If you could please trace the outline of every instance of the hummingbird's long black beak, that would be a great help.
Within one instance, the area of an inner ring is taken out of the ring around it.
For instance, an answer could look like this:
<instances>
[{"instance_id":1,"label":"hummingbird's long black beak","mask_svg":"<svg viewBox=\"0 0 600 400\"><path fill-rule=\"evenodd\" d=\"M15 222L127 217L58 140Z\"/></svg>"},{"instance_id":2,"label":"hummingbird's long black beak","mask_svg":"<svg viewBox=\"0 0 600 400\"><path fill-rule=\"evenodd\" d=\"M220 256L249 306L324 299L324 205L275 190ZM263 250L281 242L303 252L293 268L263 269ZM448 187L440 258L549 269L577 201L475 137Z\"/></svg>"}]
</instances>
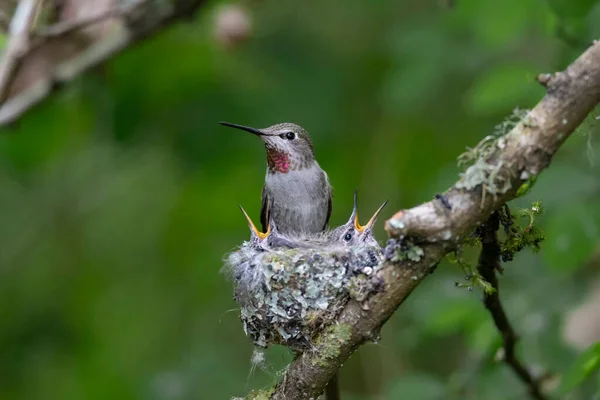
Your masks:
<instances>
[{"instance_id":1,"label":"hummingbird's long black beak","mask_svg":"<svg viewBox=\"0 0 600 400\"><path fill-rule=\"evenodd\" d=\"M219 122L221 125L238 129L246 131L258 136L266 136L266 134L260 130L258 129L245 126L226 122Z\"/></svg>"}]
</instances>

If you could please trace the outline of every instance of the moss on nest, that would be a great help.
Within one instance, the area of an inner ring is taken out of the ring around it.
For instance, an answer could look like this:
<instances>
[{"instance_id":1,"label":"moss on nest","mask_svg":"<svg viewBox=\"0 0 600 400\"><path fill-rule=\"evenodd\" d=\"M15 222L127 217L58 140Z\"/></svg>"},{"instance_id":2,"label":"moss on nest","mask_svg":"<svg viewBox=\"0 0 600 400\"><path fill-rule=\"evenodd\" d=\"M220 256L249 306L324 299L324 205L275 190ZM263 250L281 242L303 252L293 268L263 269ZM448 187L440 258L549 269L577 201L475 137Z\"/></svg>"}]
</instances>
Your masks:
<instances>
[{"instance_id":1,"label":"moss on nest","mask_svg":"<svg viewBox=\"0 0 600 400\"><path fill-rule=\"evenodd\" d=\"M377 279L373 277L379 269L383 258L381 248L375 243L347 246L332 244L311 248L260 248L247 241L241 247L226 258L225 267L234 281L234 298L241 307L241 317L246 335L258 346L265 347L271 344L283 344L295 350L303 351L309 348L311 338L330 325L347 302L352 298L362 302L378 288Z\"/></svg>"}]
</instances>

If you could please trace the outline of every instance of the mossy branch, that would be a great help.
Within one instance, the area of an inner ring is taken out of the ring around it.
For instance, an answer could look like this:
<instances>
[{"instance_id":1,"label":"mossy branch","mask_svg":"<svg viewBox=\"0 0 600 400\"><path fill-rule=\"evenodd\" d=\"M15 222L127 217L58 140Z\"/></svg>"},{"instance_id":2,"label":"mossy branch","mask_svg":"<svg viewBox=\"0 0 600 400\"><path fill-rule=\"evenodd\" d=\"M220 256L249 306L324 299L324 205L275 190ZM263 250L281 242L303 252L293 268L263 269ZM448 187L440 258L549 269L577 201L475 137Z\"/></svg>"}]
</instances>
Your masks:
<instances>
[{"instance_id":1,"label":"mossy branch","mask_svg":"<svg viewBox=\"0 0 600 400\"><path fill-rule=\"evenodd\" d=\"M533 400L546 400L547 396L543 393L540 380L535 377L526 367L516 354L515 349L518 340L518 336L508 318L500 299L499 286L496 272L501 270L500 260L501 248L497 233L500 226L500 217L499 212L494 212L487 221L477 228L477 233L480 238L482 245L477 267L478 272L491 286L494 290L489 292L484 290L484 305L491 315L495 325L501 334L503 342L502 360L508 365L523 383L527 385L529 395Z\"/></svg>"},{"instance_id":2,"label":"mossy branch","mask_svg":"<svg viewBox=\"0 0 600 400\"><path fill-rule=\"evenodd\" d=\"M412 245L420 248L419 257L397 257L393 262L389 257L378 274L385 282L384 290L367 299L367 308L353 300L348 303L337 319L337 324L347 327L340 336L336 330L326 330L315 340L319 347L328 349L326 357L315 352L304 352L290 364L284 377L270 396L272 400L317 398L340 367L362 343L377 337L381 327L424 278L430 274L441 259L504 204L517 196L518 189L550 164L552 157L566 139L600 101L600 42L596 42L563 72L543 75L547 94L532 110L492 147L486 145L485 154L478 155L484 172L476 171L481 183L465 185L465 176L443 194L444 202L438 198L413 208L399 211L385 223L389 236L401 242L409 239Z\"/></svg>"}]
</instances>

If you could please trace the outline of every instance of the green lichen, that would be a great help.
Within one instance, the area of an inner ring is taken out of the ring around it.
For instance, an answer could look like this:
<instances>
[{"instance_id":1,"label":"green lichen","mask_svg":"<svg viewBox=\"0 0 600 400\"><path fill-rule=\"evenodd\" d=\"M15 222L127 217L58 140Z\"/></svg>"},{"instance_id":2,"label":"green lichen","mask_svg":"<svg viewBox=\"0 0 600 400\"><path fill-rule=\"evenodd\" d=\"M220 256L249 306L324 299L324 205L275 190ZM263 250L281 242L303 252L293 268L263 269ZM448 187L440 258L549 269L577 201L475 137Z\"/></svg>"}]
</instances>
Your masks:
<instances>
[{"instance_id":1,"label":"green lichen","mask_svg":"<svg viewBox=\"0 0 600 400\"><path fill-rule=\"evenodd\" d=\"M499 124L494 127L493 135L497 137L505 136L520 123L522 122L525 126L532 127L536 126L535 122L531 116L528 109L523 109L516 107L509 116L508 116Z\"/></svg>"},{"instance_id":2,"label":"green lichen","mask_svg":"<svg viewBox=\"0 0 600 400\"><path fill-rule=\"evenodd\" d=\"M487 193L497 196L506 193L511 187L510 176L502 171L504 164L501 159L491 162L486 158L478 158L475 163L467 168L464 172L460 174L461 178L454 186L458 189L463 189L470 191L480 186L483 190L481 205L485 204L485 197Z\"/></svg>"},{"instance_id":3,"label":"green lichen","mask_svg":"<svg viewBox=\"0 0 600 400\"><path fill-rule=\"evenodd\" d=\"M271 386L271 388L254 391L250 392L246 398L246 400L269 400L271 397L275 392L275 388Z\"/></svg>"},{"instance_id":4,"label":"green lichen","mask_svg":"<svg viewBox=\"0 0 600 400\"><path fill-rule=\"evenodd\" d=\"M468 235L462 240L461 245L464 247L475 247L481 245L481 241L480 237L473 232L472 234Z\"/></svg>"},{"instance_id":5,"label":"green lichen","mask_svg":"<svg viewBox=\"0 0 600 400\"><path fill-rule=\"evenodd\" d=\"M403 241L400 245L396 247L392 256L391 259L392 262L399 262L406 261L419 262L423 256L424 252L422 248L416 245L409 241Z\"/></svg>"},{"instance_id":6,"label":"green lichen","mask_svg":"<svg viewBox=\"0 0 600 400\"><path fill-rule=\"evenodd\" d=\"M511 187L510 176L502 171L504 164L502 157L493 157L498 154L498 150L502 150L506 145L505 135L515 128L520 122L527 126L531 126L535 123L530 116L528 111L516 108L513 113L500 124L496 126L493 134L485 137L478 145L473 148L467 148L467 151L460 155L457 160L458 166L464 168L464 171L460 174L461 178L455 186L459 189L463 189L469 191L481 186L483 190L481 205L484 205L486 193L495 196L506 193Z\"/></svg>"},{"instance_id":7,"label":"green lichen","mask_svg":"<svg viewBox=\"0 0 600 400\"><path fill-rule=\"evenodd\" d=\"M500 221L504 228L505 237L501 244L501 252L502 262L511 261L516 253L526 248L531 248L534 253L540 252L540 243L544 240L544 234L542 230L535 225L535 218L541 215L543 211L543 206L541 201L535 201L530 208L523 208L517 209L511 212L507 207L503 207L500 213ZM521 224L523 220L527 220L525 224Z\"/></svg>"},{"instance_id":8,"label":"green lichen","mask_svg":"<svg viewBox=\"0 0 600 400\"><path fill-rule=\"evenodd\" d=\"M405 223L397 219L391 218L388 222L392 228L396 229L401 230L405 228Z\"/></svg>"},{"instance_id":9,"label":"green lichen","mask_svg":"<svg viewBox=\"0 0 600 400\"><path fill-rule=\"evenodd\" d=\"M315 365L321 366L323 367L328 365L328 361L337 358L341 352L341 346L350 340L352 332L352 327L348 324L340 323L338 324L334 324L327 328L323 334L315 341L315 356L312 362Z\"/></svg>"},{"instance_id":10,"label":"green lichen","mask_svg":"<svg viewBox=\"0 0 600 400\"><path fill-rule=\"evenodd\" d=\"M449 262L460 266L465 274L466 283L455 281L455 286L462 288L466 288L470 291L472 291L474 287L479 287L485 294L492 294L495 290L492 285L483 278L473 266L464 259L462 252L462 247L460 247L454 252L449 254L447 258Z\"/></svg>"},{"instance_id":11,"label":"green lichen","mask_svg":"<svg viewBox=\"0 0 600 400\"><path fill-rule=\"evenodd\" d=\"M412 261L415 262L419 262L424 254L424 251L419 247L414 245L410 247L406 253L407 258Z\"/></svg>"},{"instance_id":12,"label":"green lichen","mask_svg":"<svg viewBox=\"0 0 600 400\"><path fill-rule=\"evenodd\" d=\"M467 151L461 154L457 159L459 167L467 167L474 164L479 158L487 158L493 154L497 148L503 149L505 145L505 141L504 137L521 122L527 126L535 126L534 122L529 113L529 110L521 109L517 107L513 111L503 122L495 126L492 134L484 138L478 145L473 148L467 148Z\"/></svg>"},{"instance_id":13,"label":"green lichen","mask_svg":"<svg viewBox=\"0 0 600 400\"><path fill-rule=\"evenodd\" d=\"M500 223L503 227L504 237L499 240L500 250L500 255L503 262L511 261L516 253L526 248L530 248L535 252L540 251L540 245L544 238L543 231L535 225L535 219L543 213L542 201L536 201L528 208L522 208L516 209L511 212L507 205L504 205L499 212ZM480 276L475 267L464 258L463 251L464 247L475 247L481 244L479 237L474 233L466 237L455 251L447 256L448 261L459 266L464 272L466 282L455 282L456 286L471 290L475 287L481 288L485 293L489 294L493 293L494 289L491 285Z\"/></svg>"},{"instance_id":14,"label":"green lichen","mask_svg":"<svg viewBox=\"0 0 600 400\"><path fill-rule=\"evenodd\" d=\"M495 150L497 137L491 135L485 137L473 148L467 147L466 151L458 156L457 161L458 166L461 167L466 168L474 164L481 158L486 158L492 155Z\"/></svg>"},{"instance_id":15,"label":"green lichen","mask_svg":"<svg viewBox=\"0 0 600 400\"><path fill-rule=\"evenodd\" d=\"M365 301L373 289L373 285L370 279L364 275L359 275L350 278L348 286L350 297L359 302Z\"/></svg>"}]
</instances>

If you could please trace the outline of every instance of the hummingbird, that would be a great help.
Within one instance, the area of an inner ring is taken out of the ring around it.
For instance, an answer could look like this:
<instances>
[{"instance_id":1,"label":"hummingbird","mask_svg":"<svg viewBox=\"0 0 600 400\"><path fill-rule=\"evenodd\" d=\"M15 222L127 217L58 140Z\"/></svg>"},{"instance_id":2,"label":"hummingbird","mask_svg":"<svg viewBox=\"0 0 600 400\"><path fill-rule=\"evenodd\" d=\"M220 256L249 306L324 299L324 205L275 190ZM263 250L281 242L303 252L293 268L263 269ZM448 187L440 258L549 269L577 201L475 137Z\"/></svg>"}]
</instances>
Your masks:
<instances>
[{"instance_id":1,"label":"hummingbird","mask_svg":"<svg viewBox=\"0 0 600 400\"><path fill-rule=\"evenodd\" d=\"M369 220L366 225L361 225L358 221L357 206L357 193L355 190L354 197L354 204L352 213L348 221L344 224L331 230L316 233L284 234L280 233L273 219L273 213L269 217L269 223L266 232L262 232L258 230L253 222L241 205L239 207L243 214L247 222L251 232L251 236L250 241L251 245L261 251L264 251L279 247L294 248L319 248L338 245L349 246L357 245L363 243L369 245L378 245L373 233L374 226L378 216L387 203L387 201L382 204L375 212Z\"/></svg>"},{"instance_id":2,"label":"hummingbird","mask_svg":"<svg viewBox=\"0 0 600 400\"><path fill-rule=\"evenodd\" d=\"M350 246L365 243L371 245L376 245L377 243L373 233L374 226L378 216L387 203L387 200L378 208L368 221L366 225L362 225L358 222L357 199L357 189L354 193L353 211L349 219L345 224L335 228L331 232L331 240Z\"/></svg>"},{"instance_id":3,"label":"hummingbird","mask_svg":"<svg viewBox=\"0 0 600 400\"><path fill-rule=\"evenodd\" d=\"M251 133L259 137L263 142L266 150L267 166L265 181L262 191L262 201L260 217L263 232L267 232L270 215L282 234L288 234L315 233L323 231L327 228L332 209L332 191L327 174L316 161L312 142L308 133L301 127L292 123L283 123L260 129L220 121L221 125L238 129Z\"/></svg>"},{"instance_id":4,"label":"hummingbird","mask_svg":"<svg viewBox=\"0 0 600 400\"><path fill-rule=\"evenodd\" d=\"M260 251L264 251L278 247L294 248L301 247L309 247L309 244L305 243L289 238L288 238L280 233L273 220L271 214L266 232L259 231L247 213L241 205L238 205L244 216L248 224L251 234L250 243L252 246Z\"/></svg>"}]
</instances>

